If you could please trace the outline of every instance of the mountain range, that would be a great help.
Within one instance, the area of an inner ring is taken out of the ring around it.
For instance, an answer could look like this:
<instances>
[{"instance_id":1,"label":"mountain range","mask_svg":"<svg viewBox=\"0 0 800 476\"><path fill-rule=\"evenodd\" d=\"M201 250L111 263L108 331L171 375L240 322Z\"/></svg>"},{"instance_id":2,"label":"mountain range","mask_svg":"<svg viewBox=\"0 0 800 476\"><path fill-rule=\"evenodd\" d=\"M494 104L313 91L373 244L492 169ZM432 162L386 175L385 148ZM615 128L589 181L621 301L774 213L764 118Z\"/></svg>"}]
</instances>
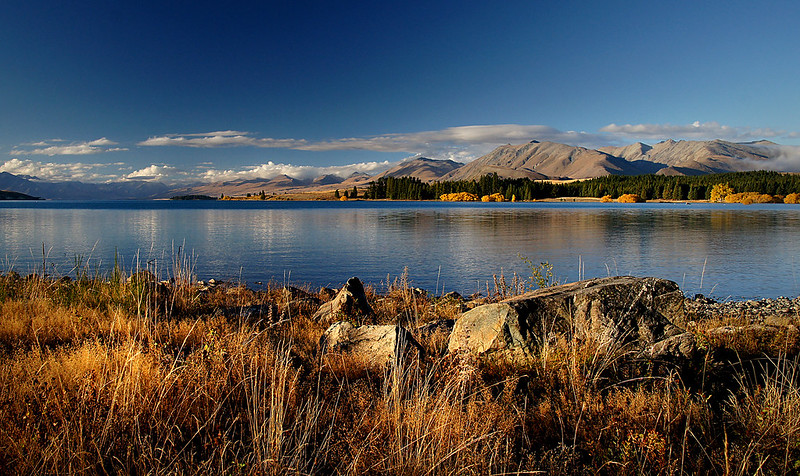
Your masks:
<instances>
[{"instance_id":1,"label":"mountain range","mask_svg":"<svg viewBox=\"0 0 800 476\"><path fill-rule=\"evenodd\" d=\"M175 188L156 181L123 181L106 183L52 182L0 172L0 190L11 190L50 199L138 199L165 198L176 195L200 194L214 196L256 194L263 190L268 193L282 193L366 187L369 182L384 177L414 177L426 182L441 180L472 180L493 172L504 178L526 178L538 180L586 179L609 175L636 175L653 173L667 175L694 175L766 169L781 171L785 166L784 147L766 140L742 143L719 140L705 141L677 141L669 139L651 146L640 142L622 147L605 147L593 149L552 142L535 140L519 145L504 145L465 165L451 160L439 160L422 157L406 160L375 176L359 173L346 177L327 175L305 180L283 175L267 179L253 179L194 184Z\"/></svg>"}]
</instances>

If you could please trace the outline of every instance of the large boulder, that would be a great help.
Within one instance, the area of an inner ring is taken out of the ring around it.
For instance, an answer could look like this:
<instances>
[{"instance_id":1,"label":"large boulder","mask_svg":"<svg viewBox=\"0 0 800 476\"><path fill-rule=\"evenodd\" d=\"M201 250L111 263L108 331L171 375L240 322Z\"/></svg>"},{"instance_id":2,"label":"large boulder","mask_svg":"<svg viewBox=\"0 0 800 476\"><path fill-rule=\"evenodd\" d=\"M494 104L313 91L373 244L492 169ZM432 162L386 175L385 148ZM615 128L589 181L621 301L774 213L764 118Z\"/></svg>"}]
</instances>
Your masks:
<instances>
[{"instance_id":1,"label":"large boulder","mask_svg":"<svg viewBox=\"0 0 800 476\"><path fill-rule=\"evenodd\" d=\"M352 277L346 283L333 300L327 302L321 305L317 312L312 317L312 319L326 323L334 322L340 320L345 317L350 318L365 318L369 321L374 322L375 315L373 310L369 304L361 281L356 277Z\"/></svg>"},{"instance_id":2,"label":"large boulder","mask_svg":"<svg viewBox=\"0 0 800 476\"><path fill-rule=\"evenodd\" d=\"M406 357L423 355L423 349L407 329L394 325L374 325L354 326L350 321L339 321L330 326L321 337L320 344L320 355L324 357L339 356L362 365L368 368L378 368L395 363L399 363Z\"/></svg>"},{"instance_id":3,"label":"large boulder","mask_svg":"<svg viewBox=\"0 0 800 476\"><path fill-rule=\"evenodd\" d=\"M450 352L465 351L482 354L498 351L509 352L516 357L531 358L543 343L555 336L562 335L575 339L593 340L605 348L631 346L640 350L685 331L672 323L684 321L684 296L675 282L654 278L610 277L583 281L542 289L493 304L482 305L463 314L456 322L448 346Z\"/></svg>"}]
</instances>

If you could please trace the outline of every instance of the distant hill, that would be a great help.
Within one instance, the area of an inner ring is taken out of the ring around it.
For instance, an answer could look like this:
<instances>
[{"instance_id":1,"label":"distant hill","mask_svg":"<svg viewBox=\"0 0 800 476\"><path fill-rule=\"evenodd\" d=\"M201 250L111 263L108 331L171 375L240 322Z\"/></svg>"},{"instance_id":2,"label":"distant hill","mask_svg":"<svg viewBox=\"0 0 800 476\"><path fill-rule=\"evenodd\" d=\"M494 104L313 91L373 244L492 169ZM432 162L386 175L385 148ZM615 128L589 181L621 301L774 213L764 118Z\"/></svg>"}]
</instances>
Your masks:
<instances>
[{"instance_id":1,"label":"distant hill","mask_svg":"<svg viewBox=\"0 0 800 476\"><path fill-rule=\"evenodd\" d=\"M342 189L350 189L354 186L364 187L373 179L370 175L356 172L345 178L331 174L321 176L311 180L302 180L286 175L281 175L268 179L254 179L225 181L201 184L171 189L171 195L185 195L200 194L218 197L222 194L230 196L244 196L248 193L257 194L263 191L268 194L299 193L297 192Z\"/></svg>"},{"instance_id":2,"label":"distant hill","mask_svg":"<svg viewBox=\"0 0 800 476\"><path fill-rule=\"evenodd\" d=\"M179 195L170 197L170 200L185 200L192 201L213 200L217 200L217 198L206 195Z\"/></svg>"},{"instance_id":3,"label":"distant hill","mask_svg":"<svg viewBox=\"0 0 800 476\"><path fill-rule=\"evenodd\" d=\"M331 174L327 174L316 178L312 181L312 185L331 185L341 183L344 179L336 175Z\"/></svg>"},{"instance_id":4,"label":"distant hill","mask_svg":"<svg viewBox=\"0 0 800 476\"><path fill-rule=\"evenodd\" d=\"M404 161L384 172L372 178L377 179L384 177L392 177L396 178L403 177L410 177L417 178L424 182L430 182L438 180L449 173L464 166L464 164L450 160L440 160L421 157Z\"/></svg>"},{"instance_id":5,"label":"distant hill","mask_svg":"<svg viewBox=\"0 0 800 476\"><path fill-rule=\"evenodd\" d=\"M21 177L5 172L0 172L0 189L13 190L29 195L50 199L84 200L111 199L140 199L165 198L169 196L169 187L159 182L137 181L125 181L106 183L86 183L77 181L59 182L50 182Z\"/></svg>"},{"instance_id":6,"label":"distant hill","mask_svg":"<svg viewBox=\"0 0 800 476\"><path fill-rule=\"evenodd\" d=\"M40 200L41 198L13 191L4 190L0 190L0 200Z\"/></svg>"}]
</instances>

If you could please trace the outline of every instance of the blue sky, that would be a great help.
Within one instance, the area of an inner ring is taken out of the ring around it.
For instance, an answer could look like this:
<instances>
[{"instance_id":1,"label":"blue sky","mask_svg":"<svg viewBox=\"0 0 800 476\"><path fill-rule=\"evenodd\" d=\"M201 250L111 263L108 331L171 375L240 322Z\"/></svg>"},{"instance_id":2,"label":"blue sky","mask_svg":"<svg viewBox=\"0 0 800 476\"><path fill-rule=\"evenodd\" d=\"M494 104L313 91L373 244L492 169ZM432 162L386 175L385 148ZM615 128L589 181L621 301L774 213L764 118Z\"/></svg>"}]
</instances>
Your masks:
<instances>
[{"instance_id":1,"label":"blue sky","mask_svg":"<svg viewBox=\"0 0 800 476\"><path fill-rule=\"evenodd\" d=\"M508 0L501 2L410 1L354 2L205 2L201 1L73 2L7 0L0 7L0 170L54 180L75 179L90 181L135 178L181 181L268 177L283 173L300 176L384 170L391 163L415 155L469 161L499 145L539 139L592 147L674 139L772 140L786 145L800 145L800 28L800 3L792 1L550 2Z\"/></svg>"}]
</instances>

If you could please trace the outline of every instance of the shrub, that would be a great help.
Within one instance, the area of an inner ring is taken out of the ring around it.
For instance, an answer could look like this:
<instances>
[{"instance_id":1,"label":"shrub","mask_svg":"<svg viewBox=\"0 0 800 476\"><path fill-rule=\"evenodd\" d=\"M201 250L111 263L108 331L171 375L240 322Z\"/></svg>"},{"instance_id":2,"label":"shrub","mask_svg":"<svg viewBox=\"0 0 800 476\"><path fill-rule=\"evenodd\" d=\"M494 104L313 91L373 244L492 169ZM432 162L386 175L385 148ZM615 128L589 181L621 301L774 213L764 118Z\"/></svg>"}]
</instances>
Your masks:
<instances>
[{"instance_id":1,"label":"shrub","mask_svg":"<svg viewBox=\"0 0 800 476\"><path fill-rule=\"evenodd\" d=\"M785 197L783 201L788 204L796 204L800 203L800 194L796 193L790 193Z\"/></svg>"},{"instance_id":2,"label":"shrub","mask_svg":"<svg viewBox=\"0 0 800 476\"><path fill-rule=\"evenodd\" d=\"M451 193L443 194L439 197L441 201L478 201L479 199L477 195L471 193L465 192L460 192L456 193Z\"/></svg>"},{"instance_id":3,"label":"shrub","mask_svg":"<svg viewBox=\"0 0 800 476\"><path fill-rule=\"evenodd\" d=\"M752 204L753 203L779 203L775 196L767 194L763 194L756 192L745 192L741 193L728 194L724 199L725 202L730 203Z\"/></svg>"},{"instance_id":4,"label":"shrub","mask_svg":"<svg viewBox=\"0 0 800 476\"><path fill-rule=\"evenodd\" d=\"M634 194L622 194L617 200L617 202L622 203L641 203L646 201L639 196L640 195Z\"/></svg>"},{"instance_id":5,"label":"shrub","mask_svg":"<svg viewBox=\"0 0 800 476\"><path fill-rule=\"evenodd\" d=\"M599 200L604 203L609 203L614 201L610 195L605 195Z\"/></svg>"},{"instance_id":6,"label":"shrub","mask_svg":"<svg viewBox=\"0 0 800 476\"><path fill-rule=\"evenodd\" d=\"M505 198L502 194L498 193L494 193L496 194L486 195L482 196L481 199L482 202L505 202Z\"/></svg>"}]
</instances>

